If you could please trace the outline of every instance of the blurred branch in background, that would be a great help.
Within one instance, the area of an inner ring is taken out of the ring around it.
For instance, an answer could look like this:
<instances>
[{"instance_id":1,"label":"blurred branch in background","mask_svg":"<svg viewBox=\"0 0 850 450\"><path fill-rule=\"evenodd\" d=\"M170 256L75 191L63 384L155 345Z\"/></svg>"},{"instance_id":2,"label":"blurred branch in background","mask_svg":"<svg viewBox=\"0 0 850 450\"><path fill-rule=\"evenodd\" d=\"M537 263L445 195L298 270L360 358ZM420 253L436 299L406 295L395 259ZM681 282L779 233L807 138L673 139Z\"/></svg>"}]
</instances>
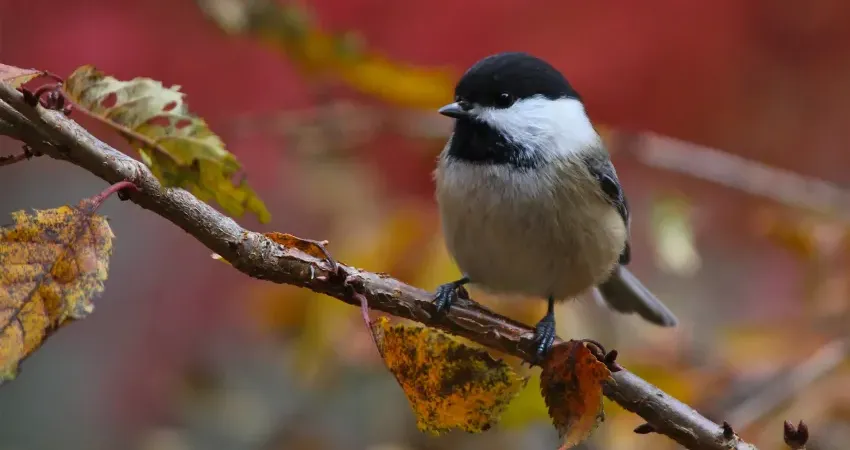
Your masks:
<instances>
[{"instance_id":1,"label":"blurred branch in background","mask_svg":"<svg viewBox=\"0 0 850 450\"><path fill-rule=\"evenodd\" d=\"M829 343L816 352L807 360L792 368L778 373L761 386L748 388L745 398L726 412L721 414L730 422L744 429L766 416L781 405L797 396L810 385L834 371L844 362L848 352L848 346L846 340L837 340Z\"/></svg>"},{"instance_id":2,"label":"blurred branch in background","mask_svg":"<svg viewBox=\"0 0 850 450\"><path fill-rule=\"evenodd\" d=\"M765 197L785 205L818 213L834 215L850 223L850 192L826 181L775 168L729 153L668 138L660 139L652 135L646 135L643 139L655 139L655 145L637 146L636 155L640 161L650 166L684 174L741 190L750 194Z\"/></svg>"},{"instance_id":3,"label":"blurred branch in background","mask_svg":"<svg viewBox=\"0 0 850 450\"><path fill-rule=\"evenodd\" d=\"M368 300L370 307L401 317L418 321L472 340L478 343L529 361L533 360L533 331L530 327L496 314L472 302L461 302L439 321L434 321L430 294L384 275L370 273L276 245L262 235L245 230L233 221L182 190L165 190L145 166L101 142L60 113L29 106L21 94L9 86L0 84L0 116L45 137L27 143L47 155L71 162L110 182L132 181L140 190L128 197L133 201L181 227L241 271L256 278L296 285L333 296L348 303L359 304L352 292L352 287ZM744 449L755 448L740 440L728 425L720 426L626 370L619 370L604 386L605 395L649 422L640 431L665 434L688 448L697 450Z\"/></svg>"}]
</instances>

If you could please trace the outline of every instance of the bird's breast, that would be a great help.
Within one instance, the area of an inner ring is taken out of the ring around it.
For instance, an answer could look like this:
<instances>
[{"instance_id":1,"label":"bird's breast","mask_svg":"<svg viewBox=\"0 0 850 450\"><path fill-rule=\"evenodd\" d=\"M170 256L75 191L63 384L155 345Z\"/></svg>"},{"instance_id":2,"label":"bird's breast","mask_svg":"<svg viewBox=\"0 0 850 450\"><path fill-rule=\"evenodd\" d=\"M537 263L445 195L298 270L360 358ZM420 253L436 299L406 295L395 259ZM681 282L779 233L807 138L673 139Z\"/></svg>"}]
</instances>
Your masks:
<instances>
[{"instance_id":1,"label":"bird's breast","mask_svg":"<svg viewBox=\"0 0 850 450\"><path fill-rule=\"evenodd\" d=\"M616 210L597 193L596 181L585 171L558 166L521 170L505 165L484 165L442 160L436 172L436 195L447 247L460 268L473 282L490 291L562 299L575 296L604 280L616 263L626 241L626 227Z\"/></svg>"}]
</instances>

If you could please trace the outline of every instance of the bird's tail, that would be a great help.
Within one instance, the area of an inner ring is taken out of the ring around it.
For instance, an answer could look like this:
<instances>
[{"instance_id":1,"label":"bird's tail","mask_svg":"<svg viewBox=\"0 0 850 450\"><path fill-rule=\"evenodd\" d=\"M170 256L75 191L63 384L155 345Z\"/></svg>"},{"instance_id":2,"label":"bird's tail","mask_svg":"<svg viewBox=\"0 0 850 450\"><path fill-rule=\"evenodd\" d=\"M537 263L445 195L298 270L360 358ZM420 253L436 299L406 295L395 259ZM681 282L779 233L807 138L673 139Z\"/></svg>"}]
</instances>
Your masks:
<instances>
[{"instance_id":1,"label":"bird's tail","mask_svg":"<svg viewBox=\"0 0 850 450\"><path fill-rule=\"evenodd\" d=\"M674 314L658 299L625 267L618 265L614 270L610 278L597 287L599 292L607 304L613 309L622 313L637 313L646 320L654 324L666 327L672 327L677 325L678 321Z\"/></svg>"}]
</instances>

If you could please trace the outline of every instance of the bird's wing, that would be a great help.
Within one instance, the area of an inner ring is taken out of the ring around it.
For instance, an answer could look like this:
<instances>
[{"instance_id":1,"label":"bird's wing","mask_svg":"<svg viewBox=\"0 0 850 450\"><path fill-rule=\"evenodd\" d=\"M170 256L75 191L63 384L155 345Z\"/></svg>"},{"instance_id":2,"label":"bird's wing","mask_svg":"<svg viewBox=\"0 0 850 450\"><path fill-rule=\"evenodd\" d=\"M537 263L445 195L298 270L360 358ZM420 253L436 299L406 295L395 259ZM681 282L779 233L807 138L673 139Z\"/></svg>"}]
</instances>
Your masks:
<instances>
[{"instance_id":1,"label":"bird's wing","mask_svg":"<svg viewBox=\"0 0 850 450\"><path fill-rule=\"evenodd\" d=\"M675 326L678 322L674 314L659 300L632 274L624 266L630 262L630 247L629 238L630 214L627 200L618 179L616 170L606 154L586 158L587 169L598 181L602 190L610 203L614 206L626 224L627 234L625 246L619 258L619 266L615 267L609 279L600 284L596 289L608 305L615 310L625 313L635 312L650 322L667 327Z\"/></svg>"},{"instance_id":2,"label":"bird's wing","mask_svg":"<svg viewBox=\"0 0 850 450\"><path fill-rule=\"evenodd\" d=\"M596 178L608 200L616 209L626 225L627 235L625 246L620 256L619 261L620 265L627 265L630 261L630 244L629 239L630 215L628 202L618 179L616 171L607 154L587 156L585 162L590 173Z\"/></svg>"}]
</instances>

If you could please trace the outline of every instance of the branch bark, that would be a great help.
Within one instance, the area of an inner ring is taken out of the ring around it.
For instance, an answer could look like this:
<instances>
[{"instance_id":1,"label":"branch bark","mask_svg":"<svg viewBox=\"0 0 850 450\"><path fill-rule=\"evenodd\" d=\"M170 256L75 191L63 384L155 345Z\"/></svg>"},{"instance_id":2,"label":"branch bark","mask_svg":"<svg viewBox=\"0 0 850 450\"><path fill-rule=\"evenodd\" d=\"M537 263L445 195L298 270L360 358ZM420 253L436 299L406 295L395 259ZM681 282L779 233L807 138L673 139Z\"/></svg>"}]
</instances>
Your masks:
<instances>
[{"instance_id":1,"label":"branch bark","mask_svg":"<svg viewBox=\"0 0 850 450\"><path fill-rule=\"evenodd\" d=\"M143 164L103 143L60 112L26 105L20 92L0 82L0 119L23 128L13 137L25 137L25 142L37 152L75 164L111 184L123 181L132 182L139 190L128 194L131 201L177 225L242 272L254 278L298 286L331 296L353 305L360 304L351 288L366 297L370 308L425 324L529 361L533 358L533 328L495 313L472 301L459 299L445 316L436 319L430 292L403 283L385 274L373 273L339 263L336 270L326 260L315 258L293 249L283 248L261 234L247 230L184 190L164 188ZM613 374L613 379L604 386L604 394L624 408L641 416L655 432L663 434L691 450L755 450L753 446L746 443L686 405L625 369Z\"/></svg>"}]
</instances>

